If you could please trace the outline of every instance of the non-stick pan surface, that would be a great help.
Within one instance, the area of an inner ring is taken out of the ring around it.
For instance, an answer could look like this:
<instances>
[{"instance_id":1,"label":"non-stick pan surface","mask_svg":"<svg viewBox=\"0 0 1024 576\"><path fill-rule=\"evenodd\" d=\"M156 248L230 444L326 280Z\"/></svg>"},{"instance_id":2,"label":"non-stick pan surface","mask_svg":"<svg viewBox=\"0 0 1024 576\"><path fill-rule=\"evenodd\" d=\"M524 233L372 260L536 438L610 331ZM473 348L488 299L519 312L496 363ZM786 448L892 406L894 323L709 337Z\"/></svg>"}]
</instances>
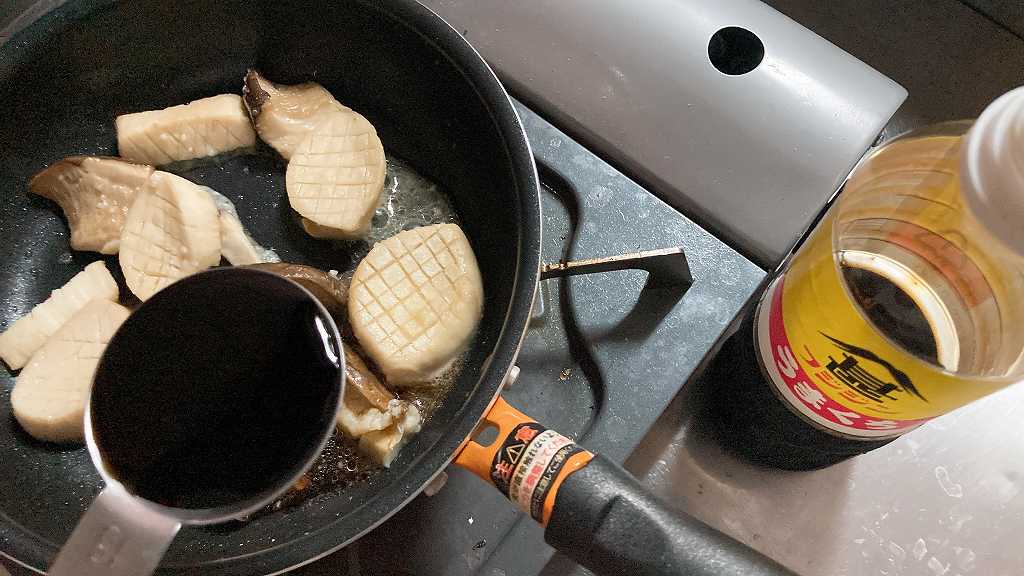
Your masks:
<instances>
[{"instance_id":1,"label":"non-stick pan surface","mask_svg":"<svg viewBox=\"0 0 1024 576\"><path fill-rule=\"evenodd\" d=\"M27 195L27 180L39 169L70 154L116 154L113 118L120 113L165 107L224 92L239 93L246 68L255 67L279 83L315 80L374 122L387 151L441 184L448 192L479 260L487 296L483 320L464 370L445 401L394 464L365 483L319 496L296 507L265 514L245 523L183 530L165 559L163 573L254 574L277 572L321 556L367 531L403 505L454 456L496 394L524 332L537 279L540 221L536 174L526 139L510 102L495 77L462 37L423 7L410 0L306 2L277 0L69 1L13 35L0 51L0 328L5 328L99 255L70 251L66 225L55 204ZM9 395L15 378L0 368L0 552L31 567L44 570L101 486L84 448L61 449L35 442L21 431L10 413ZM285 198L283 161L266 151L186 171L185 176L234 198L245 222L260 242L275 249L284 260L343 270L354 266L352 247L312 239L302 231Z\"/></svg>"}]
</instances>

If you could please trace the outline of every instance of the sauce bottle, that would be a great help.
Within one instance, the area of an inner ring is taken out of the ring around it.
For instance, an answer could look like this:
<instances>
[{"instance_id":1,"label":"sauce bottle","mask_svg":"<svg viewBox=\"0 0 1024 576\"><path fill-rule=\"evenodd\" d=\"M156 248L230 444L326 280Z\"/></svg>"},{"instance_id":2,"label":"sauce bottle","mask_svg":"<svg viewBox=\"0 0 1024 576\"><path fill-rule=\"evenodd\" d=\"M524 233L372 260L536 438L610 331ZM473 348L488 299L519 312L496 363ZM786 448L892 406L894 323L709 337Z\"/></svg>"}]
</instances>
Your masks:
<instances>
[{"instance_id":1,"label":"sauce bottle","mask_svg":"<svg viewBox=\"0 0 1024 576\"><path fill-rule=\"evenodd\" d=\"M756 461L783 468L804 469L821 467L880 446L930 420L1024 378L1024 86L997 98L976 121L947 122L907 133L878 147L860 162L821 221L769 285L759 303L709 368L719 426L733 441L728 443Z\"/></svg>"}]
</instances>

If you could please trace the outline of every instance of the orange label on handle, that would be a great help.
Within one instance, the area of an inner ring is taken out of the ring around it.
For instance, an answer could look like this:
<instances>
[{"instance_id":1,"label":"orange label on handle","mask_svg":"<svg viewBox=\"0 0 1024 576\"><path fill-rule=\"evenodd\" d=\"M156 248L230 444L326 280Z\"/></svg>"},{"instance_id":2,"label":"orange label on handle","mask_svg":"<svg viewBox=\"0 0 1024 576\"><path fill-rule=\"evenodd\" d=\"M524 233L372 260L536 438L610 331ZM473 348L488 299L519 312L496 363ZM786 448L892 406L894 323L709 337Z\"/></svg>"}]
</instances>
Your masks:
<instances>
[{"instance_id":1,"label":"orange label on handle","mask_svg":"<svg viewBox=\"0 0 1024 576\"><path fill-rule=\"evenodd\" d=\"M554 482L571 456L585 451L566 437L535 422L519 424L506 438L492 462L491 477L493 484L522 510L528 513L539 522L543 522L543 507Z\"/></svg>"},{"instance_id":2,"label":"orange label on handle","mask_svg":"<svg viewBox=\"0 0 1024 576\"><path fill-rule=\"evenodd\" d=\"M542 524L546 524L551 514L557 491L565 477L584 466L594 456L568 438L539 424L515 409L499 398L483 421L499 427L499 437L489 446L483 446L471 440L456 459L456 463L471 470L478 476L491 483L522 510Z\"/></svg>"}]
</instances>

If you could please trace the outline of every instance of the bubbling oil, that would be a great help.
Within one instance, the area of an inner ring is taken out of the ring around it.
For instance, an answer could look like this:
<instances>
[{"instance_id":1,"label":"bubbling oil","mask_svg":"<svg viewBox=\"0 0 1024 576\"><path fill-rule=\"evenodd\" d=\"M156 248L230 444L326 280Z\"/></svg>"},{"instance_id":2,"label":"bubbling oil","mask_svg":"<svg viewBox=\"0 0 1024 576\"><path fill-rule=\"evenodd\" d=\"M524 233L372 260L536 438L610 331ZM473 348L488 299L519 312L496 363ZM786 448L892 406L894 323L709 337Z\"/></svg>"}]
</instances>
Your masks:
<instances>
[{"instance_id":1,"label":"bubbling oil","mask_svg":"<svg viewBox=\"0 0 1024 576\"><path fill-rule=\"evenodd\" d=\"M371 244L388 238L404 230L427 225L443 223L458 223L458 218L446 194L439 185L423 176L402 160L389 158L387 164L387 174L379 205L374 215L370 232L366 239Z\"/></svg>"},{"instance_id":2,"label":"bubbling oil","mask_svg":"<svg viewBox=\"0 0 1024 576\"><path fill-rule=\"evenodd\" d=\"M387 239L403 231L434 224L449 223L460 224L459 219L444 189L435 182L422 175L403 160L388 156L385 182L379 203L372 218L370 231L363 238L352 241L338 240L352 254L354 263L360 261L377 242ZM354 269L338 271L339 277L351 276Z\"/></svg>"}]
</instances>

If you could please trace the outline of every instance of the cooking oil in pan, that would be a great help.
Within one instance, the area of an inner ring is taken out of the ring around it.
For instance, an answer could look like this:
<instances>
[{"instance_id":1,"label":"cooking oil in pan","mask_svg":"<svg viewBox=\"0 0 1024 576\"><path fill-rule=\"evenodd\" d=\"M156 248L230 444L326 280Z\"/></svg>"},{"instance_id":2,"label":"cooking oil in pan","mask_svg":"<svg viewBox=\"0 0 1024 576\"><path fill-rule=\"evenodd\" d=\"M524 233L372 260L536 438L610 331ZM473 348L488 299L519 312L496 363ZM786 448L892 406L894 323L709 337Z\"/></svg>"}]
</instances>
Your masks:
<instances>
[{"instance_id":1,"label":"cooking oil in pan","mask_svg":"<svg viewBox=\"0 0 1024 576\"><path fill-rule=\"evenodd\" d=\"M451 222L457 223L458 219L445 193L437 184L421 175L401 159L388 158L387 175L379 206L374 215L370 231L365 240L371 245L394 235L404 230L426 225Z\"/></svg>"},{"instance_id":2,"label":"cooking oil in pan","mask_svg":"<svg viewBox=\"0 0 1024 576\"><path fill-rule=\"evenodd\" d=\"M340 244L351 253L353 262L358 262L366 255L375 243L391 237L400 232L422 226L444 223L459 223L459 219L444 189L433 181L423 176L403 160L389 156L387 160L387 173L379 204L373 216L369 232L361 239L352 241L340 240ZM351 276L353 270L340 270L339 277Z\"/></svg>"}]
</instances>

